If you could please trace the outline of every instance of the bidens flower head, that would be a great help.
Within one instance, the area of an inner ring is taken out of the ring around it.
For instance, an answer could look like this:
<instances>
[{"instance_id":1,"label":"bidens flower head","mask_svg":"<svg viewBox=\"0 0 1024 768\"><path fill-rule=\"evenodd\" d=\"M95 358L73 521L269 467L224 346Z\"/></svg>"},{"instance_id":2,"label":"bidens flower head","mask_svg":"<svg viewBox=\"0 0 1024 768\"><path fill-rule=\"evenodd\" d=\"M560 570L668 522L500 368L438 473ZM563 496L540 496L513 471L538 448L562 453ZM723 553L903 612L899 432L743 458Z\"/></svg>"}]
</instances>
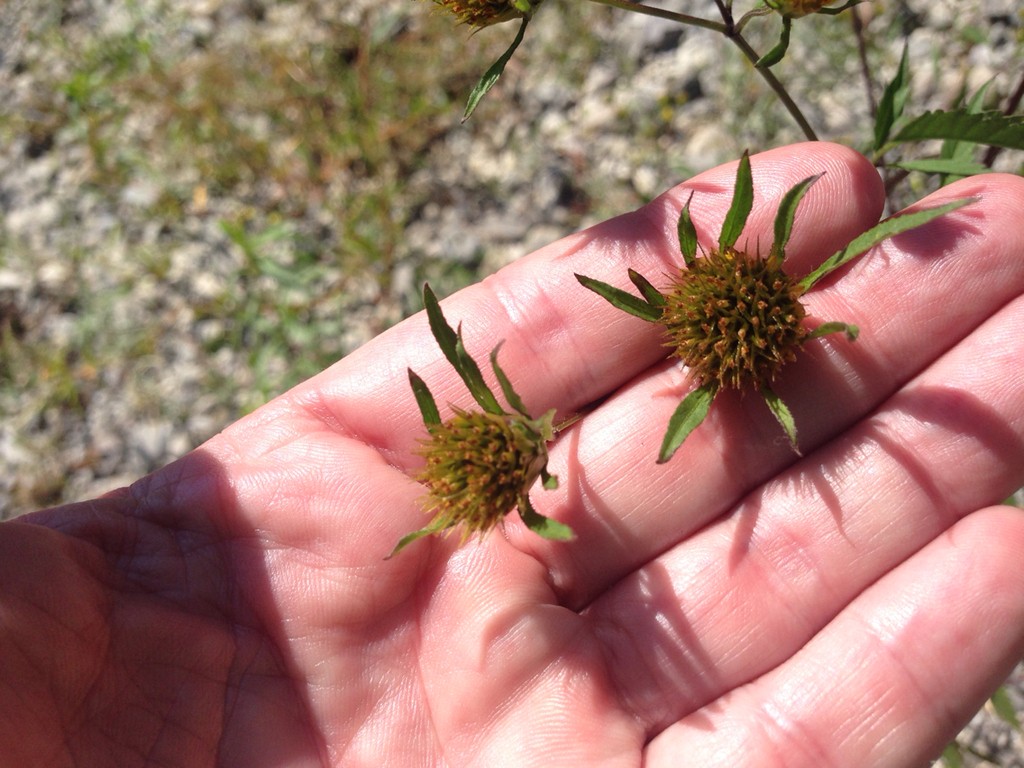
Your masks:
<instances>
[{"instance_id":1,"label":"bidens flower head","mask_svg":"<svg viewBox=\"0 0 1024 768\"><path fill-rule=\"evenodd\" d=\"M740 389L748 385L762 386L773 381L782 366L795 359L797 350L810 333L803 323L806 313L799 299L802 292L798 281L785 273L779 257L763 258L728 247L722 249L714 248L690 267L676 275L665 297L661 320L667 331L668 345L700 382L721 389Z\"/></svg>"},{"instance_id":2,"label":"bidens flower head","mask_svg":"<svg viewBox=\"0 0 1024 768\"><path fill-rule=\"evenodd\" d=\"M783 265L799 202L821 175L807 177L787 192L780 201L774 224L774 241L766 254L750 253L735 246L752 208L754 193L749 157L745 153L739 164L733 198L716 246L696 257L699 248L687 201L681 211L678 223L679 244L684 264L663 293L639 273L629 269L628 275L641 297L583 275L575 276L583 285L624 311L664 327L667 347L686 365L696 386L681 402L669 422L657 461L667 462L689 434L704 420L716 395L723 389L758 390L797 451L796 424L787 406L771 387L782 368L795 359L798 351L807 341L830 333L843 332L852 342L859 332L855 325L831 321L809 328L801 297L820 279L888 237L916 227L972 201L963 200L891 218L861 235L802 279L787 274Z\"/></svg>"},{"instance_id":3,"label":"bidens flower head","mask_svg":"<svg viewBox=\"0 0 1024 768\"><path fill-rule=\"evenodd\" d=\"M426 464L416 479L425 486L424 511L433 516L426 526L401 538L392 551L391 556L418 538L462 527L462 542L475 534L483 535L502 522L509 512L516 508L526 526L546 539L565 540L574 537L570 527L535 512L528 494L539 477L546 489L557 488L557 478L547 472L547 442L554 438L554 409L533 420L496 359L501 343L491 353L489 362L511 411L505 411L484 380L479 368L465 349L460 328L456 331L449 326L431 289L424 286L424 303L432 332L441 349L482 409L481 413L452 407L454 415L443 422L426 382L409 369L409 380L429 435L418 449Z\"/></svg>"},{"instance_id":4,"label":"bidens flower head","mask_svg":"<svg viewBox=\"0 0 1024 768\"><path fill-rule=\"evenodd\" d=\"M444 530L461 524L463 541L475 533L484 534L499 523L508 512L519 505L525 492L531 488L547 464L546 440L552 438L551 413L536 424L511 415L455 410L455 416L428 429L431 437L422 444L420 451L427 464L417 478L428 489L427 510L434 514L433 524Z\"/></svg>"}]
</instances>

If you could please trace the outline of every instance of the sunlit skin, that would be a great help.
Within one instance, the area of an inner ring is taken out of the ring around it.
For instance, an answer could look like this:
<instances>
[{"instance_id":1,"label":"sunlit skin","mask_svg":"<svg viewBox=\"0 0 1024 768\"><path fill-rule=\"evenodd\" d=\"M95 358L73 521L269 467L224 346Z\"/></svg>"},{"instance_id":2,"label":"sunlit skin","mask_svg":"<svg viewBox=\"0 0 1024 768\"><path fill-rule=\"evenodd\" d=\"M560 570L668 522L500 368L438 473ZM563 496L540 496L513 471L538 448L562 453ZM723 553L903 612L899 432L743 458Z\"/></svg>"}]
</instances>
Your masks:
<instances>
[{"instance_id":1,"label":"sunlit skin","mask_svg":"<svg viewBox=\"0 0 1024 768\"><path fill-rule=\"evenodd\" d=\"M995 174L958 181L922 204L975 195L978 202L889 241L822 281L803 297L810 320L840 318L862 329L855 345L833 336L807 346L773 383L800 423L802 458L794 454L762 400L729 389L667 465L653 461L667 420L693 381L666 349L661 329L617 309L577 284L574 271L615 283L629 266L654 279L680 267L676 220L689 195L703 249L710 250L730 202L736 163L703 173L636 211L546 247L443 302L449 321L463 324L468 352L480 360L503 338L502 366L532 413L559 408L556 421L599 403L550 445L549 468L561 485L531 495L538 512L572 526L576 539L551 543L528 531L514 514L484 538L459 547L459 537L424 537L386 561L397 539L425 523L417 476L424 426L404 372L411 367L430 385L445 418L473 401L433 340L423 314L412 317L170 465L119 493L0 524L0 752L6 765L43 766L661 766L914 767L937 755L1024 652L1024 514L995 504L1024 482L1024 178ZM787 253L786 271L800 276L879 218L884 196L875 168L849 148L814 142L752 156L758 196L741 243L769 242L779 196L807 175L826 171L801 205Z\"/></svg>"}]
</instances>

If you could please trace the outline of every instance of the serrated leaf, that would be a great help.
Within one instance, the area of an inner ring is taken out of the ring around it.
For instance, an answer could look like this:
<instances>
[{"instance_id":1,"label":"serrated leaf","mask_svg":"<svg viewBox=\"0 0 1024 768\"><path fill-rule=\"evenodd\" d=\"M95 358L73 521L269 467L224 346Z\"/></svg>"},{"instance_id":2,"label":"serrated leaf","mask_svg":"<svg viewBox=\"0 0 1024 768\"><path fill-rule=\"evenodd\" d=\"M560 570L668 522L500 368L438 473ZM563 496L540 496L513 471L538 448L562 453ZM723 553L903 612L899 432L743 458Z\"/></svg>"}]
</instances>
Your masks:
<instances>
[{"instance_id":1,"label":"serrated leaf","mask_svg":"<svg viewBox=\"0 0 1024 768\"><path fill-rule=\"evenodd\" d=\"M443 353L466 385L472 395L485 411L497 414L505 413L485 383L479 368L466 351L461 334L461 325L458 332L452 329L445 319L436 296L426 283L423 290L424 304L432 333Z\"/></svg>"},{"instance_id":2,"label":"serrated leaf","mask_svg":"<svg viewBox=\"0 0 1024 768\"><path fill-rule=\"evenodd\" d=\"M811 186L825 174L820 173L804 179L787 191L780 202L774 223L774 240L771 252L772 256L780 259L784 257L786 244L790 238L797 209L802 199Z\"/></svg>"},{"instance_id":3,"label":"serrated leaf","mask_svg":"<svg viewBox=\"0 0 1024 768\"><path fill-rule=\"evenodd\" d=\"M525 525L533 532L548 540L565 541L573 539L576 535L569 526L539 514L533 507L527 495L523 494L519 502L518 508L519 514Z\"/></svg>"},{"instance_id":4,"label":"serrated leaf","mask_svg":"<svg viewBox=\"0 0 1024 768\"><path fill-rule=\"evenodd\" d=\"M512 408L527 418L530 417L523 402L519 396L515 391L508 377L500 367L497 360L498 353L504 342L502 341L493 349L490 355L490 360L492 368L501 388L505 399Z\"/></svg>"},{"instance_id":5,"label":"serrated leaf","mask_svg":"<svg viewBox=\"0 0 1024 768\"><path fill-rule=\"evenodd\" d=\"M845 247L831 256L820 266L801 281L800 286L804 293L822 278L886 239L921 226L952 211L976 201L976 198L964 198L941 205L908 213L901 213L887 219L856 238Z\"/></svg>"},{"instance_id":6,"label":"serrated leaf","mask_svg":"<svg viewBox=\"0 0 1024 768\"><path fill-rule=\"evenodd\" d=\"M782 27L779 40L773 48L757 60L754 66L757 68L769 68L780 62L783 58L789 47L792 22L790 18L784 16L782 19Z\"/></svg>"},{"instance_id":7,"label":"serrated leaf","mask_svg":"<svg viewBox=\"0 0 1024 768\"><path fill-rule=\"evenodd\" d=\"M592 278L575 273L576 279L585 287L595 292L614 306L630 314L650 322L656 322L660 320L662 313L661 308L653 306L648 302L627 292Z\"/></svg>"},{"instance_id":8,"label":"serrated leaf","mask_svg":"<svg viewBox=\"0 0 1024 768\"><path fill-rule=\"evenodd\" d=\"M680 212L677 227L681 253L687 268L692 267L696 259L696 254L698 246L696 231L689 212L690 204L693 197L693 190Z\"/></svg>"},{"instance_id":9,"label":"serrated leaf","mask_svg":"<svg viewBox=\"0 0 1024 768\"><path fill-rule=\"evenodd\" d=\"M856 340L859 334L859 330L858 326L837 321L823 323L809 333L808 338L812 339L835 333L844 333L850 341Z\"/></svg>"},{"instance_id":10,"label":"serrated leaf","mask_svg":"<svg viewBox=\"0 0 1024 768\"><path fill-rule=\"evenodd\" d=\"M909 75L908 48L905 44L899 65L893 79L888 83L884 91L877 110L874 129L875 151L879 150L886 142L896 121L901 117L904 110L909 90Z\"/></svg>"},{"instance_id":11,"label":"serrated leaf","mask_svg":"<svg viewBox=\"0 0 1024 768\"><path fill-rule=\"evenodd\" d=\"M968 176L988 173L992 170L984 165L970 159L954 158L921 158L923 159L899 161L891 163L890 165L912 171L959 176ZM963 142L957 142L958 146L963 145Z\"/></svg>"},{"instance_id":12,"label":"serrated leaf","mask_svg":"<svg viewBox=\"0 0 1024 768\"><path fill-rule=\"evenodd\" d=\"M894 138L894 142L914 141L926 139L946 139L971 142L1010 149L1024 149L1024 115L1005 115L996 111L972 113L965 109L951 111L930 111L916 118L904 126Z\"/></svg>"},{"instance_id":13,"label":"serrated leaf","mask_svg":"<svg viewBox=\"0 0 1024 768\"><path fill-rule=\"evenodd\" d=\"M739 163L732 202L722 227L719 240L719 249L723 251L734 246L744 228L753 204L753 183L748 150L744 152Z\"/></svg>"},{"instance_id":14,"label":"serrated leaf","mask_svg":"<svg viewBox=\"0 0 1024 768\"><path fill-rule=\"evenodd\" d=\"M651 305L657 307L663 307L666 301L665 297L641 274L630 268L628 271L628 275L631 281L638 289L645 300Z\"/></svg>"},{"instance_id":15,"label":"serrated leaf","mask_svg":"<svg viewBox=\"0 0 1024 768\"><path fill-rule=\"evenodd\" d=\"M971 142L961 142L954 140L945 140L942 145L939 156L944 159L956 159L964 161L971 159L976 145ZM981 114L985 96L994 81L994 77L982 85L969 100L965 108L966 112L970 114Z\"/></svg>"},{"instance_id":16,"label":"serrated leaf","mask_svg":"<svg viewBox=\"0 0 1024 768\"><path fill-rule=\"evenodd\" d=\"M496 83L503 73L507 64L521 43L530 17L524 16L516 36L508 49L491 66L485 73L470 94L462 120L463 123L468 120L483 98Z\"/></svg>"},{"instance_id":17,"label":"serrated leaf","mask_svg":"<svg viewBox=\"0 0 1024 768\"><path fill-rule=\"evenodd\" d=\"M425 382L416 374L411 369L407 369L409 381L424 422L427 427L436 426L442 423L435 401Z\"/></svg>"},{"instance_id":18,"label":"serrated leaf","mask_svg":"<svg viewBox=\"0 0 1024 768\"><path fill-rule=\"evenodd\" d=\"M688 436L704 419L707 415L716 392L711 385L702 385L687 395L681 402L671 417L661 446L657 463L661 464L669 461Z\"/></svg>"},{"instance_id":19,"label":"serrated leaf","mask_svg":"<svg viewBox=\"0 0 1024 768\"><path fill-rule=\"evenodd\" d=\"M797 439L797 433L795 421L788 407L780 397L767 386L763 386L761 392L770 410L787 435L793 449L799 454Z\"/></svg>"}]
</instances>

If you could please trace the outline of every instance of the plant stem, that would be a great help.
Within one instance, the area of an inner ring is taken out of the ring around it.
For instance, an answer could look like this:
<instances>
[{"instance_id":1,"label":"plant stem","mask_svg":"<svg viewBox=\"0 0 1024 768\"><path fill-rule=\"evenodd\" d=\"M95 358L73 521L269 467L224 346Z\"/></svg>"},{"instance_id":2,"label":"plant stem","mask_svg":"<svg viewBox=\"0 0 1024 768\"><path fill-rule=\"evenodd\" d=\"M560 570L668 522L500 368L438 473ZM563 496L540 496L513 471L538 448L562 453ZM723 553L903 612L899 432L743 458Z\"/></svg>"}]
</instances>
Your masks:
<instances>
[{"instance_id":1,"label":"plant stem","mask_svg":"<svg viewBox=\"0 0 1024 768\"><path fill-rule=\"evenodd\" d=\"M877 113L877 103L874 92L874 87L868 58L867 45L863 20L857 10L853 9L850 15L851 23L857 46L862 79L864 83L870 116L874 119Z\"/></svg>"},{"instance_id":2,"label":"plant stem","mask_svg":"<svg viewBox=\"0 0 1024 768\"><path fill-rule=\"evenodd\" d=\"M700 27L724 34L728 31L724 25L717 22L699 17L674 12L650 6L628 0L590 0L590 1L624 10L674 21L691 26Z\"/></svg>"},{"instance_id":3,"label":"plant stem","mask_svg":"<svg viewBox=\"0 0 1024 768\"><path fill-rule=\"evenodd\" d=\"M772 89L804 133L808 140L817 141L818 137L798 106L783 85L767 67L755 67L755 69ZM726 31L726 35L744 54L752 64L756 64L760 57L741 34L737 32L730 33Z\"/></svg>"},{"instance_id":4,"label":"plant stem","mask_svg":"<svg viewBox=\"0 0 1024 768\"><path fill-rule=\"evenodd\" d=\"M676 21L682 24L708 29L723 35L734 43L753 65L761 58L753 49L741 33L732 16L731 2L720 0L714 0L723 18L723 24L712 20L662 9L627 0L591 0L589 1L628 11ZM768 67L754 68L774 92L808 139L814 141L818 140L817 135L798 106L783 85Z\"/></svg>"}]
</instances>

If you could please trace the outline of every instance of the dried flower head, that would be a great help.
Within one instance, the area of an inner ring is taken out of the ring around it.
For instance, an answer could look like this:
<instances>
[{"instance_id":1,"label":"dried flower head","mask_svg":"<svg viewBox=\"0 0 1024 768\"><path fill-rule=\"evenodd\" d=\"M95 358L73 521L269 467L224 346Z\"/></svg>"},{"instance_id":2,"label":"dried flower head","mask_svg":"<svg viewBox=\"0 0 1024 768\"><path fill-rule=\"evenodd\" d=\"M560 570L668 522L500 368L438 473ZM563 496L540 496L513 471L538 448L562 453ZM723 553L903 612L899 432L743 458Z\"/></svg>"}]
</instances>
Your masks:
<instances>
[{"instance_id":1,"label":"dried flower head","mask_svg":"<svg viewBox=\"0 0 1024 768\"><path fill-rule=\"evenodd\" d=\"M751 382L771 382L783 365L795 359L796 351L809 333L803 322L806 313L799 299L802 292L798 281L783 271L780 257L760 258L729 247L723 249L713 248L704 258L695 260L692 267L678 274L666 294L661 321L667 330L669 346L701 382L714 382L717 389L739 389Z\"/></svg>"},{"instance_id":2,"label":"dried flower head","mask_svg":"<svg viewBox=\"0 0 1024 768\"><path fill-rule=\"evenodd\" d=\"M409 369L409 380L429 434L418 450L427 463L416 478L427 488L423 508L433 516L427 526L403 537L392 551L392 555L416 539L462 526L462 542L475 534L483 535L499 524L514 507L525 524L544 538L567 540L574 535L568 526L538 514L531 504L528 493L539 477L547 489L557 488L557 478L547 473L547 442L554 438L553 409L533 420L496 359L501 343L490 354L491 366L512 412L505 411L484 381L480 369L466 351L460 330L449 327L429 286L424 286L424 303L434 338L483 411L472 412L453 407L454 415L443 423L431 392L421 378Z\"/></svg>"},{"instance_id":3,"label":"dried flower head","mask_svg":"<svg viewBox=\"0 0 1024 768\"><path fill-rule=\"evenodd\" d=\"M859 329L843 322L826 322L812 329L805 326L806 312L800 298L820 279L888 237L916 227L972 201L966 199L888 219L855 239L808 275L798 279L786 273L783 265L799 202L821 174L803 179L783 196L776 215L773 244L765 256L735 247L752 208L754 187L747 153L739 163L733 199L716 246L699 259L696 232L689 213L690 199L679 213L678 234L685 268L672 278L665 294L632 269L628 274L641 297L580 274L576 279L620 309L665 327L667 344L686 366L698 386L684 398L671 418L659 455L659 462L667 462L689 434L703 421L716 394L723 389L757 389L797 450L796 426L790 411L770 387L783 366L795 359L797 351L809 340L840 331L854 341Z\"/></svg>"},{"instance_id":4,"label":"dried flower head","mask_svg":"<svg viewBox=\"0 0 1024 768\"><path fill-rule=\"evenodd\" d=\"M785 17L792 18L799 18L817 12L834 0L765 0L765 4Z\"/></svg>"},{"instance_id":5,"label":"dried flower head","mask_svg":"<svg viewBox=\"0 0 1024 768\"><path fill-rule=\"evenodd\" d=\"M437 525L443 529L462 524L463 541L475 533L484 534L499 523L510 510L518 506L525 491L531 489L547 462L546 440L550 440L553 432L550 412L537 422L530 422L510 415L454 409L456 414L450 419L429 429L430 437L422 446L420 452L426 460L426 466L417 478L429 491L427 505Z\"/></svg>"},{"instance_id":6,"label":"dried flower head","mask_svg":"<svg viewBox=\"0 0 1024 768\"><path fill-rule=\"evenodd\" d=\"M460 22L476 27L483 27L517 18L529 17L543 0L435 0L433 1L458 18Z\"/></svg>"}]
</instances>

